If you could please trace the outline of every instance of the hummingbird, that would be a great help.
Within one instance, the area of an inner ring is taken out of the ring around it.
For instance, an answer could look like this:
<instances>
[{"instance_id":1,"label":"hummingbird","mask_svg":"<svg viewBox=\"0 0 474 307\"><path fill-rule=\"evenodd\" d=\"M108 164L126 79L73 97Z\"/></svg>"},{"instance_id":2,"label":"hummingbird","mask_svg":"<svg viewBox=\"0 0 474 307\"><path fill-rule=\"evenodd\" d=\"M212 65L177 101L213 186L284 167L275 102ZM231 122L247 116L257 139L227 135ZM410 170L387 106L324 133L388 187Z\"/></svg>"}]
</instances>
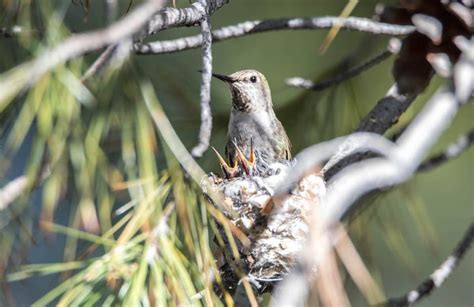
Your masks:
<instances>
[{"instance_id":1,"label":"hummingbird","mask_svg":"<svg viewBox=\"0 0 474 307\"><path fill-rule=\"evenodd\" d=\"M225 154L230 162L228 165L214 148L224 173L228 179L239 175L239 166L248 175L253 174L258 167L267 165L273 162L291 159L291 144L283 126L276 116L273 107L271 93L267 80L263 74L255 70L241 70L230 75L212 74L216 78L227 83L230 89L232 100L232 106L228 128L227 141L225 148Z\"/></svg>"}]
</instances>

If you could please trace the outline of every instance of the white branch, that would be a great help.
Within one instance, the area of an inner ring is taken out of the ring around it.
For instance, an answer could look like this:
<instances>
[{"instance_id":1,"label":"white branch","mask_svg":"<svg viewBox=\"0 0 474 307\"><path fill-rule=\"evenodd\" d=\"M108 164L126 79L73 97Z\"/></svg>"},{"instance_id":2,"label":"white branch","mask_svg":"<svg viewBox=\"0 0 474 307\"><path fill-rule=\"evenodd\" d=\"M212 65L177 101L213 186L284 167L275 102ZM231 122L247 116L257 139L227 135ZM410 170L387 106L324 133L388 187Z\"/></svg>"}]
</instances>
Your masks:
<instances>
[{"instance_id":1,"label":"white branch","mask_svg":"<svg viewBox=\"0 0 474 307\"><path fill-rule=\"evenodd\" d=\"M212 32L213 41L216 42L262 32L281 30L316 29L326 29L337 25L344 29L371 33L374 34L397 35L405 35L414 31L414 26L403 26L377 22L366 18L353 17L343 18L329 16L325 17L301 18L289 18L246 21L235 25L227 26ZM203 38L200 33L199 35L190 36L171 40L139 44L135 45L134 50L139 54L155 54L176 52L189 49L198 48L203 45Z\"/></svg>"},{"instance_id":2,"label":"white branch","mask_svg":"<svg viewBox=\"0 0 474 307\"><path fill-rule=\"evenodd\" d=\"M201 124L199 134L199 142L192 150L193 157L202 157L203 153L209 148L212 126L212 116L210 104L210 96L212 72L212 47L211 49L212 42L211 27L209 17L209 15L204 15L206 16L201 23L201 30L204 43L202 47L203 52L202 59L202 75L200 96L201 114ZM206 0L200 0L203 4L207 6Z\"/></svg>"},{"instance_id":3,"label":"white branch","mask_svg":"<svg viewBox=\"0 0 474 307\"><path fill-rule=\"evenodd\" d=\"M395 145L376 133L358 132L345 137L341 137L322 143L311 146L305 149L295 156L296 163L287 177L277 189L274 197L283 197L293 189L296 185L307 173L311 172L323 162L330 157L334 155L336 161L341 157L349 155L354 153L370 151L384 155L389 155ZM332 158L328 164L335 163ZM337 151L336 155L333 154Z\"/></svg>"},{"instance_id":4,"label":"white branch","mask_svg":"<svg viewBox=\"0 0 474 307\"><path fill-rule=\"evenodd\" d=\"M312 234L310 243L306 245L302 260L306 268L318 267L334 243L329 244L329 239L322 240L327 244L321 244L313 240L327 238L340 220L352 207L356 200L370 191L399 184L407 180L416 170L426 155L445 129L450 125L459 107L455 94L444 90L439 90L430 100L398 140L395 146L387 146L388 151L382 150L384 157L366 160L349 166L335 176L328 186L328 190L317 213L312 215L311 225L317 228L320 235ZM285 280L277 290L278 296L292 296L293 287ZM295 280L299 283L307 279L303 274L291 273L288 280ZM299 174L304 174L304 171L298 171ZM297 306L295 301L291 306ZM289 176L289 180L296 179ZM314 160L320 160L318 156Z\"/></svg>"}]
</instances>

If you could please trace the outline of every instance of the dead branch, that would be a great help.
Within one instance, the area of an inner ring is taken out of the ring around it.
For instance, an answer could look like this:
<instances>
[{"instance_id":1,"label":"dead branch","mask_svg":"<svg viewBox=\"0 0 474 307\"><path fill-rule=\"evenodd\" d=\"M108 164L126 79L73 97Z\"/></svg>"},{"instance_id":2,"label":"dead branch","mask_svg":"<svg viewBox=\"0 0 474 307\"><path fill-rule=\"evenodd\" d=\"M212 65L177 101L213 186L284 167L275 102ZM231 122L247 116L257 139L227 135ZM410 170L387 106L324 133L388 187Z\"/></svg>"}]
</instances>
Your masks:
<instances>
[{"instance_id":1,"label":"dead branch","mask_svg":"<svg viewBox=\"0 0 474 307\"><path fill-rule=\"evenodd\" d=\"M299 77L294 77L286 79L286 84L290 86L302 88L310 90L319 91L327 88L341 83L358 75L372 67L389 58L392 54L392 52L386 50L381 53L359 65L340 74L332 78L318 82L314 82L310 80Z\"/></svg>"},{"instance_id":2,"label":"dead branch","mask_svg":"<svg viewBox=\"0 0 474 307\"><path fill-rule=\"evenodd\" d=\"M467 133L458 138L456 142L450 145L442 152L433 156L426 160L418 167L418 171L429 171L440 165L453 159L457 157L469 148L474 142L474 128Z\"/></svg>"},{"instance_id":3,"label":"dead branch","mask_svg":"<svg viewBox=\"0 0 474 307\"><path fill-rule=\"evenodd\" d=\"M218 42L229 39L236 38L252 34L271 31L282 30L313 29L325 29L330 28L335 25L340 25L342 29L366 32L374 34L395 35L405 35L413 32L414 27L410 26L400 26L377 22L366 18L351 17L347 18L331 17L315 17L311 18L290 18L247 21L234 25L221 28L212 32L213 42ZM197 35L171 40L146 43L139 43L134 46L134 51L139 54L155 54L168 53L197 48L203 45L203 36Z\"/></svg>"},{"instance_id":4,"label":"dead branch","mask_svg":"<svg viewBox=\"0 0 474 307\"><path fill-rule=\"evenodd\" d=\"M228 0L207 0L207 6L200 1L193 2L190 7L182 9L170 8L166 8L151 18L143 32L140 36L142 39L147 36L154 34L162 30L175 27L190 26L194 26L199 25L202 20L206 17L206 14L211 15L218 9L230 1Z\"/></svg>"},{"instance_id":5,"label":"dead branch","mask_svg":"<svg viewBox=\"0 0 474 307\"><path fill-rule=\"evenodd\" d=\"M191 151L193 157L201 157L209 147L212 127L212 116L210 104L210 96L212 72L212 49L211 47L212 43L211 26L208 14L207 13L201 23L201 31L204 42L202 46L203 55L202 56L202 75L200 96L201 114L201 124L199 132L199 142ZM200 0L204 4L207 8L206 0Z\"/></svg>"},{"instance_id":6,"label":"dead branch","mask_svg":"<svg viewBox=\"0 0 474 307\"><path fill-rule=\"evenodd\" d=\"M460 261L469 249L474 239L474 222L468 228L450 256L441 264L439 268L435 271L425 280L414 289L401 297L397 298L393 298L384 303L379 304L379 306L400 307L412 305L433 292L433 291L441 286L459 264Z\"/></svg>"}]
</instances>

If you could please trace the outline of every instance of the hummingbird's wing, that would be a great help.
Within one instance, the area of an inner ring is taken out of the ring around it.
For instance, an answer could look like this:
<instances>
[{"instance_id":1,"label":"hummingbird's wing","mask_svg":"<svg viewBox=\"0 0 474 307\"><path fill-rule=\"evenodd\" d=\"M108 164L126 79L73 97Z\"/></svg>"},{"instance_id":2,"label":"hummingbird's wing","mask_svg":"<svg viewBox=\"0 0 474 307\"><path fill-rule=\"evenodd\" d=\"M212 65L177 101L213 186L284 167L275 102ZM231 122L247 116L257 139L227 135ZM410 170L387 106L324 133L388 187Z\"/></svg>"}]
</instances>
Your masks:
<instances>
[{"instance_id":1,"label":"hummingbird's wing","mask_svg":"<svg viewBox=\"0 0 474 307\"><path fill-rule=\"evenodd\" d=\"M285 160L290 160L292 156L291 155L291 143L287 134L283 126L280 121L276 118L276 131L280 131L276 135L280 136L279 137L273 140L277 143L276 153L278 157L278 159Z\"/></svg>"}]
</instances>

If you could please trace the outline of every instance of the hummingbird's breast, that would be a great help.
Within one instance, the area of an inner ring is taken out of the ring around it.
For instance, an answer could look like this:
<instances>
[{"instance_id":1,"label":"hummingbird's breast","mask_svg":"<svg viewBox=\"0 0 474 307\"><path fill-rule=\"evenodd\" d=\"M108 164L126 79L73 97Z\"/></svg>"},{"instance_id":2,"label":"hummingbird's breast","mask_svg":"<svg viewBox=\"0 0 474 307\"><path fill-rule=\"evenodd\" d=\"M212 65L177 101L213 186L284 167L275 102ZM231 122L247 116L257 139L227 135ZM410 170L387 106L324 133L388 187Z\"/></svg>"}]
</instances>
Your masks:
<instances>
[{"instance_id":1,"label":"hummingbird's breast","mask_svg":"<svg viewBox=\"0 0 474 307\"><path fill-rule=\"evenodd\" d=\"M250 156L250 148L252 142L255 149L262 157L271 160L285 159L285 152L289 147L286 134L281 124L274 114L262 111L254 112L242 112L233 110L230 118L228 132L228 142L226 148L229 160L233 160L234 148L234 143L239 146L246 156Z\"/></svg>"}]
</instances>

